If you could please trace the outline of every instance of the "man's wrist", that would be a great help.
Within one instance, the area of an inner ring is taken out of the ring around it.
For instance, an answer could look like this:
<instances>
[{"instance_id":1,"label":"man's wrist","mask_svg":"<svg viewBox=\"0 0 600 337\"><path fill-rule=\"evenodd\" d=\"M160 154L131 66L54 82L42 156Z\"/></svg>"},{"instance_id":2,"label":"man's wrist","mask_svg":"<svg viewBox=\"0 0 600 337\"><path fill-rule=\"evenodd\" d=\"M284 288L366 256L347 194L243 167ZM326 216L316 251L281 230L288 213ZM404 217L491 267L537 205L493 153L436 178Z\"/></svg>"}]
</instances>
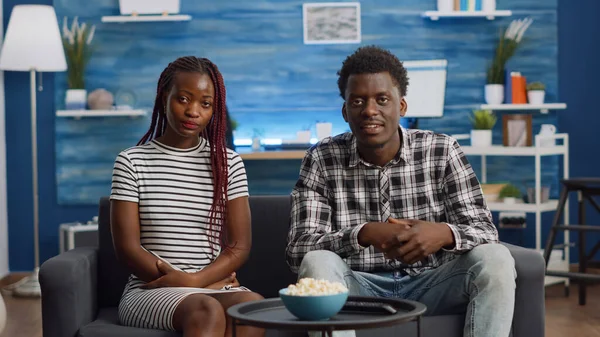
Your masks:
<instances>
[{"instance_id":1,"label":"man's wrist","mask_svg":"<svg viewBox=\"0 0 600 337\"><path fill-rule=\"evenodd\" d=\"M365 223L360 230L358 234L357 240L360 246L364 247L368 247L371 246L369 235L370 226L368 225L371 223Z\"/></svg>"},{"instance_id":2,"label":"man's wrist","mask_svg":"<svg viewBox=\"0 0 600 337\"><path fill-rule=\"evenodd\" d=\"M441 227L442 229L443 227L444 235L444 239L443 243L444 243L442 247L445 249L453 249L456 245L453 231L447 223L440 223Z\"/></svg>"}]
</instances>

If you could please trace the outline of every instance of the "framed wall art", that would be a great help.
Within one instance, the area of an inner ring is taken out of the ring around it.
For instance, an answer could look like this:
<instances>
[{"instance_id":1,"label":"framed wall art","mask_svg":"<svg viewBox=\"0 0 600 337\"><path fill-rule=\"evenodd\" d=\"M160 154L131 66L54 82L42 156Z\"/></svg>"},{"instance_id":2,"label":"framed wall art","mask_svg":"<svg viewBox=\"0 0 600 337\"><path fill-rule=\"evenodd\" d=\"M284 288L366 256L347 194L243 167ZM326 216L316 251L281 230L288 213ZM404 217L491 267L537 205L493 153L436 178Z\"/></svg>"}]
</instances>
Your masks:
<instances>
[{"instance_id":1,"label":"framed wall art","mask_svg":"<svg viewBox=\"0 0 600 337\"><path fill-rule=\"evenodd\" d=\"M504 146L532 146L532 141L533 137L532 132L532 114L507 114L503 116L503 142Z\"/></svg>"},{"instance_id":2,"label":"framed wall art","mask_svg":"<svg viewBox=\"0 0 600 337\"><path fill-rule=\"evenodd\" d=\"M357 43L361 43L361 14L359 2L341 2L337 3L303 3L303 18L304 40L304 44L330 44Z\"/></svg>"}]
</instances>

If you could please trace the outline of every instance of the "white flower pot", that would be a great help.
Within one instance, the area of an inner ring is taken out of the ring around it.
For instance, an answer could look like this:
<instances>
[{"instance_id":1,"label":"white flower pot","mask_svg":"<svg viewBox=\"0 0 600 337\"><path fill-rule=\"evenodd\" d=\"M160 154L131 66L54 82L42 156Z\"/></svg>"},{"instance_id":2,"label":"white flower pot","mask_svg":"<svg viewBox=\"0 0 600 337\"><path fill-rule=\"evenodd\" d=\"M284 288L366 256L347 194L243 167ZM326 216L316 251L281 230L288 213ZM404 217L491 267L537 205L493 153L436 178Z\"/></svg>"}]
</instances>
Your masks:
<instances>
[{"instance_id":1,"label":"white flower pot","mask_svg":"<svg viewBox=\"0 0 600 337\"><path fill-rule=\"evenodd\" d=\"M487 12L495 11L496 9L496 0L482 0L482 11Z\"/></svg>"},{"instance_id":2,"label":"white flower pot","mask_svg":"<svg viewBox=\"0 0 600 337\"><path fill-rule=\"evenodd\" d=\"M437 0L437 10L440 12L453 12L454 10L454 0Z\"/></svg>"},{"instance_id":3,"label":"white flower pot","mask_svg":"<svg viewBox=\"0 0 600 337\"><path fill-rule=\"evenodd\" d=\"M544 104L545 98L545 91L543 90L531 90L527 92L529 104L535 104L537 105Z\"/></svg>"},{"instance_id":4,"label":"white flower pot","mask_svg":"<svg viewBox=\"0 0 600 337\"><path fill-rule=\"evenodd\" d=\"M504 197L503 200L504 203L507 204L516 204L517 199L514 197Z\"/></svg>"},{"instance_id":5,"label":"white flower pot","mask_svg":"<svg viewBox=\"0 0 600 337\"><path fill-rule=\"evenodd\" d=\"M69 89L66 91L65 102L65 108L68 110L82 110L86 108L87 100L87 91L84 89Z\"/></svg>"},{"instance_id":6,"label":"white flower pot","mask_svg":"<svg viewBox=\"0 0 600 337\"><path fill-rule=\"evenodd\" d=\"M471 146L476 147L487 147L491 146L492 142L492 131L490 130L471 130Z\"/></svg>"},{"instance_id":7,"label":"white flower pot","mask_svg":"<svg viewBox=\"0 0 600 337\"><path fill-rule=\"evenodd\" d=\"M495 104L493 105L502 104L504 101L504 86L501 84L486 84L485 87L485 100L487 104Z\"/></svg>"},{"instance_id":8,"label":"white flower pot","mask_svg":"<svg viewBox=\"0 0 600 337\"><path fill-rule=\"evenodd\" d=\"M120 10L121 15L142 14L161 14L166 13L171 14L175 14L179 13L180 9L180 0L119 0L119 4Z\"/></svg>"},{"instance_id":9,"label":"white flower pot","mask_svg":"<svg viewBox=\"0 0 600 337\"><path fill-rule=\"evenodd\" d=\"M316 123L316 128L317 138L319 141L323 139L332 135L332 123Z\"/></svg>"}]
</instances>

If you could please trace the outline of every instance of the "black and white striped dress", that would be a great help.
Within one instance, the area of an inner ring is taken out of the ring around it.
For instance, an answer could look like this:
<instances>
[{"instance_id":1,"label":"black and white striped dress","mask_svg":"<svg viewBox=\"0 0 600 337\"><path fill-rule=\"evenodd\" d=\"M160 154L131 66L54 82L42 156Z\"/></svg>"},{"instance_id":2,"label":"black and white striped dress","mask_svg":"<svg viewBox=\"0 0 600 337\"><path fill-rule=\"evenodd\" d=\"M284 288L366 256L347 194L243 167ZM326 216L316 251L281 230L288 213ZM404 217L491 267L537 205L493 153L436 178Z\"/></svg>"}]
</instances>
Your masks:
<instances>
[{"instance_id":1,"label":"black and white striped dress","mask_svg":"<svg viewBox=\"0 0 600 337\"><path fill-rule=\"evenodd\" d=\"M154 140L146 144L130 148L121 152L116 158L112 179L111 199L139 203L140 227L140 238L143 248L165 260L175 267L187 272L197 272L215 260L219 253L218 238L210 231L209 214L213 198L213 188L210 155L210 147L207 140L201 138L198 146L188 149L179 149L167 146ZM144 282L132 274L124 290L119 306L119 317L122 325L155 329L174 330L172 323L173 314L178 304L189 294L207 292L197 288L160 288L147 290L139 288ZM227 150L229 170L228 185L228 200L248 195L247 179L244 165L239 155L231 150Z\"/></svg>"}]
</instances>

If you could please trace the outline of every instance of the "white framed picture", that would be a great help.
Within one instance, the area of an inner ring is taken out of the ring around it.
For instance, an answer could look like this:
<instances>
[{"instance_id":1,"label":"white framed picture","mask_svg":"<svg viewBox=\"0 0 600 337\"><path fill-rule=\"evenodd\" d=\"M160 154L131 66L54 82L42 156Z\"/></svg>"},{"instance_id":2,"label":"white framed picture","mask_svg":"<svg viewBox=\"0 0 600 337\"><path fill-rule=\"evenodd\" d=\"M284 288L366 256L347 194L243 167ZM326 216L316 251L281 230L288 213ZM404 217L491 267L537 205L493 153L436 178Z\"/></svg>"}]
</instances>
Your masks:
<instances>
[{"instance_id":1,"label":"white framed picture","mask_svg":"<svg viewBox=\"0 0 600 337\"><path fill-rule=\"evenodd\" d=\"M361 43L361 25L360 2L336 2L334 3L303 3L303 17L304 39L304 44L330 44Z\"/></svg>"}]
</instances>

